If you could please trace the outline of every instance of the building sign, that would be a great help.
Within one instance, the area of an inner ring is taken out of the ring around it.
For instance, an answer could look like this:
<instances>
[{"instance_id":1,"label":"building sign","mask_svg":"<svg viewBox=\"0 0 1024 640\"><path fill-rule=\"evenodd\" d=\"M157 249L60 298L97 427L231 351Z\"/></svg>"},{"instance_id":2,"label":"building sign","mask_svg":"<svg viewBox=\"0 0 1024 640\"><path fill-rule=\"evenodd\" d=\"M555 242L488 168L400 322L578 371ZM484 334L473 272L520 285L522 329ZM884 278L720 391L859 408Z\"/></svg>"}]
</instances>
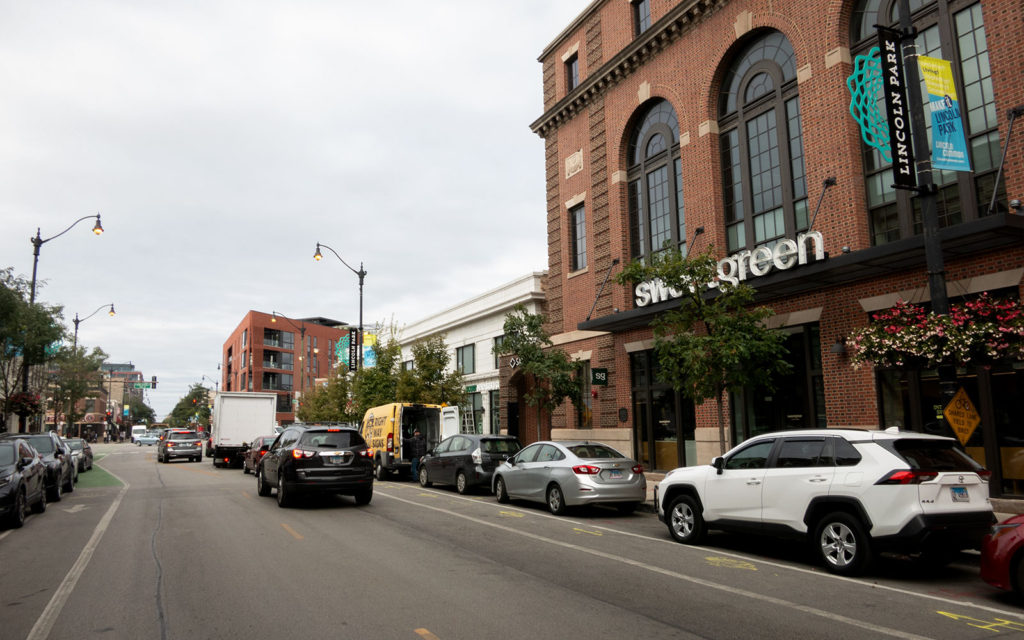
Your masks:
<instances>
[{"instance_id":1,"label":"building sign","mask_svg":"<svg viewBox=\"0 0 1024 640\"><path fill-rule=\"evenodd\" d=\"M795 240L785 238L778 241L774 247L761 246L751 250L744 250L717 262L717 279L705 285L709 288L716 288L723 282L736 285L751 278L764 276L774 270L787 270L804 265L811 261L812 251L814 261L825 258L822 234L817 231L799 234ZM638 284L635 289L635 305L641 307L681 297L683 293L658 281L649 281Z\"/></svg>"},{"instance_id":2,"label":"building sign","mask_svg":"<svg viewBox=\"0 0 1024 640\"><path fill-rule=\"evenodd\" d=\"M608 386L608 373L607 368L591 368L591 386Z\"/></svg>"},{"instance_id":3,"label":"building sign","mask_svg":"<svg viewBox=\"0 0 1024 640\"><path fill-rule=\"evenodd\" d=\"M909 111L906 96L901 39L902 33L890 29L879 28L879 44L882 61L882 87L889 128L893 170L894 186L898 188L916 188L916 174L911 144Z\"/></svg>"},{"instance_id":4,"label":"building sign","mask_svg":"<svg viewBox=\"0 0 1024 640\"><path fill-rule=\"evenodd\" d=\"M957 98L950 61L924 56L918 56L919 66L929 94L929 110L931 114L933 147L932 152L932 169L960 171L971 171L963 125Z\"/></svg>"},{"instance_id":5,"label":"building sign","mask_svg":"<svg viewBox=\"0 0 1024 640\"><path fill-rule=\"evenodd\" d=\"M980 416L963 387L961 387L950 402L944 409L943 414L960 441L965 446L981 420Z\"/></svg>"}]
</instances>

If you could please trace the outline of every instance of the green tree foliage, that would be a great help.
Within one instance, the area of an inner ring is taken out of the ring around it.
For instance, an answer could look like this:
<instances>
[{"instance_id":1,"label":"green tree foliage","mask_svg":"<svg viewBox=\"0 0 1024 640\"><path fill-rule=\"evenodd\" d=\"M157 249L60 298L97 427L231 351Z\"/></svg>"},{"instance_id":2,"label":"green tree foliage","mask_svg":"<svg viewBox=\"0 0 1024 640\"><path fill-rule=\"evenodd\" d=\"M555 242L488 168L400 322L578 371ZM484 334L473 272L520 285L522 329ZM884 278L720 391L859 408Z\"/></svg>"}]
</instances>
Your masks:
<instances>
[{"instance_id":1,"label":"green tree foliage","mask_svg":"<svg viewBox=\"0 0 1024 640\"><path fill-rule=\"evenodd\" d=\"M377 344L372 347L376 356L376 366L358 370L353 377L352 390L353 408L360 419L369 408L397 401L397 385L400 366L401 347L393 333L387 339L379 338Z\"/></svg>"},{"instance_id":2,"label":"green tree foliage","mask_svg":"<svg viewBox=\"0 0 1024 640\"><path fill-rule=\"evenodd\" d=\"M466 401L466 394L463 376L460 371L449 369L451 355L443 335L437 334L413 344L411 350L413 357L413 369L400 371L397 383L397 397L399 401L435 404L460 405Z\"/></svg>"},{"instance_id":3,"label":"green tree foliage","mask_svg":"<svg viewBox=\"0 0 1024 640\"><path fill-rule=\"evenodd\" d=\"M103 381L101 367L107 356L100 348L94 348L89 353L85 347L62 346L58 351L53 363L50 389L52 405L57 413L62 413L69 428L83 418L85 412L79 410L78 404L79 400L100 393Z\"/></svg>"},{"instance_id":4,"label":"green tree foliage","mask_svg":"<svg viewBox=\"0 0 1024 640\"><path fill-rule=\"evenodd\" d=\"M339 375L332 376L325 387L316 386L303 392L301 404L296 414L299 421L310 423L321 422L358 422L363 415L357 414L351 393L352 383L352 376L347 371Z\"/></svg>"},{"instance_id":5,"label":"green tree foliage","mask_svg":"<svg viewBox=\"0 0 1024 640\"><path fill-rule=\"evenodd\" d=\"M136 424L142 423L151 424L156 421L155 411L141 398L133 396L128 399L128 404L133 421Z\"/></svg>"},{"instance_id":6,"label":"green tree foliage","mask_svg":"<svg viewBox=\"0 0 1024 640\"><path fill-rule=\"evenodd\" d=\"M701 254L689 258L676 249L666 249L645 262L633 261L616 278L620 284L658 281L682 294L680 306L661 313L652 323L655 339L654 350L661 369L660 376L697 405L713 398L717 402L720 449L725 452L725 421L722 401L724 391L749 386L772 389L775 377L789 372L790 366L785 359L784 334L767 328L765 322L773 313L770 309L753 305L755 290L744 283L733 285L718 280L718 288L709 289L706 284L717 281L717 264L710 246Z\"/></svg>"},{"instance_id":7,"label":"green tree foliage","mask_svg":"<svg viewBox=\"0 0 1024 640\"><path fill-rule=\"evenodd\" d=\"M199 384L194 384L189 391L175 406L167 417L166 421L171 428L189 427L197 425L204 427L210 424L210 409L207 403L209 390Z\"/></svg>"},{"instance_id":8,"label":"green tree foliage","mask_svg":"<svg viewBox=\"0 0 1024 640\"><path fill-rule=\"evenodd\" d=\"M501 354L511 354L518 358L520 371L533 377L534 383L525 397L528 404L539 407L548 414L549 427L552 412L567 399L579 408L581 402L582 382L579 378L580 365L562 351L554 348L549 336L544 327L546 319L543 315L530 313L520 303L507 315L504 324L504 338L501 344Z\"/></svg>"}]
</instances>

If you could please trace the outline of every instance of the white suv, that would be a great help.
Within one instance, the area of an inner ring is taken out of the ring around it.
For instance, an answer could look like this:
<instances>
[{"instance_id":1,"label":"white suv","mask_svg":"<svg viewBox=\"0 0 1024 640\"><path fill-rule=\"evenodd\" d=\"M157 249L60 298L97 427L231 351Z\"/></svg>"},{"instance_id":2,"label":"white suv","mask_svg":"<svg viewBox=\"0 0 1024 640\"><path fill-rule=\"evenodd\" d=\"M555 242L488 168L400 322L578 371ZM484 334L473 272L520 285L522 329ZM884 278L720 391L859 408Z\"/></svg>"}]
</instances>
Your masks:
<instances>
[{"instance_id":1,"label":"white suv","mask_svg":"<svg viewBox=\"0 0 1024 640\"><path fill-rule=\"evenodd\" d=\"M990 474L961 450L954 439L911 432L828 429L768 433L748 440L704 466L678 468L668 473L654 492L659 516L677 542L699 544L710 529L807 538L830 572L847 575L861 573L869 564L874 551L885 550L924 555L942 561L965 548L980 548L981 539L995 520L989 497L988 478Z\"/></svg>"}]
</instances>

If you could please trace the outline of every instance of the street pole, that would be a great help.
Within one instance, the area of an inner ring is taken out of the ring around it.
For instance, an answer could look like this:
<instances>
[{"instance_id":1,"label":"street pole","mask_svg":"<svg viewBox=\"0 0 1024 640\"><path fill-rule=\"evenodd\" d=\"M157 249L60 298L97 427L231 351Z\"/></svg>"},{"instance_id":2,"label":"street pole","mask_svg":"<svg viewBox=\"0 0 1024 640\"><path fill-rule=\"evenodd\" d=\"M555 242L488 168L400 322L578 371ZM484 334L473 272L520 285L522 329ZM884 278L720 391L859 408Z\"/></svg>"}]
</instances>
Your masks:
<instances>
[{"instance_id":1,"label":"street pole","mask_svg":"<svg viewBox=\"0 0 1024 640\"><path fill-rule=\"evenodd\" d=\"M330 250L342 263L346 267L351 271L358 276L359 294L359 326L357 340L357 354L356 371L362 368L363 354L362 346L363 340L363 290L364 280L367 273L363 267L362 261L358 270L355 269L348 265L334 249L322 243L317 242L314 256L314 260L319 261L322 259L321 247Z\"/></svg>"}]
</instances>

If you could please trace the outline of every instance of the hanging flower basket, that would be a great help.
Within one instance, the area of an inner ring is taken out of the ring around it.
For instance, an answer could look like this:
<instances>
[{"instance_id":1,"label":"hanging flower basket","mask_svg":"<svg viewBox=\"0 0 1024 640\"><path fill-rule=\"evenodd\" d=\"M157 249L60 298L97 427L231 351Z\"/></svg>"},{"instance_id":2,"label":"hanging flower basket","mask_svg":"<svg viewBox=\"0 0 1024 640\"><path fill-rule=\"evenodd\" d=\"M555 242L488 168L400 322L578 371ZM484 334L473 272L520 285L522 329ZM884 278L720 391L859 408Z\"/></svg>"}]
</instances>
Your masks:
<instances>
[{"instance_id":1,"label":"hanging flower basket","mask_svg":"<svg viewBox=\"0 0 1024 640\"><path fill-rule=\"evenodd\" d=\"M13 413L19 416L29 416L41 413L40 395L24 392L16 392L7 397L6 408L9 413Z\"/></svg>"},{"instance_id":2,"label":"hanging flower basket","mask_svg":"<svg viewBox=\"0 0 1024 640\"><path fill-rule=\"evenodd\" d=\"M874 314L869 326L853 331L847 338L847 344L852 347L852 363L856 368L868 362L880 368L936 368L943 365L975 366L1024 360L1024 305L1018 300L994 300L984 293L979 299L952 306L949 315L937 315L918 306L900 301L894 308Z\"/></svg>"}]
</instances>

